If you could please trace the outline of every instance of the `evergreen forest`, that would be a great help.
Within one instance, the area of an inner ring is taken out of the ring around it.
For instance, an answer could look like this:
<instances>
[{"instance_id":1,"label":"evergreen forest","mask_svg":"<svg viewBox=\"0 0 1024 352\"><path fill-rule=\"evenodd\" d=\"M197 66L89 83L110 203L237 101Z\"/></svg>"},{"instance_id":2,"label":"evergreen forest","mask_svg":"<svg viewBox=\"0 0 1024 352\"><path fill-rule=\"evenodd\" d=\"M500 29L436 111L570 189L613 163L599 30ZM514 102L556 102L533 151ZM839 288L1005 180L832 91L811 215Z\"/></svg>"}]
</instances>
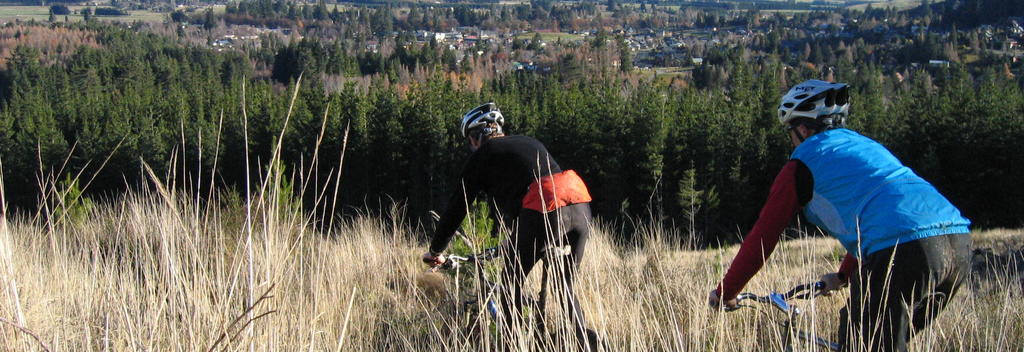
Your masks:
<instances>
[{"instance_id":1,"label":"evergreen forest","mask_svg":"<svg viewBox=\"0 0 1024 352\"><path fill-rule=\"evenodd\" d=\"M27 217L43 206L40 184L66 182L78 176L87 197L97 202L113 199L126 190L150 188L148 170L199 195L216 190L234 190L218 197L236 199L273 160L280 160L302 209L320 219L366 212L383 213L397 202L411 218L424 220L445 206L468 150L457 129L463 112L486 101L496 102L505 114L509 133L533 136L544 142L563 168L577 170L590 186L597 216L625 226L652 220L693 232L696 242L736 241L754 221L774 177L793 149L775 116L779 98L790 85L813 78L847 82L852 86L851 128L877 140L933 184L980 227L1019 227L1024 209L1024 155L1015 149L1024 137L1024 82L1001 64L978 69L954 62L947 67L916 67L895 74L884 70L880 59L849 60L826 71L815 65L791 65L786 55L770 54L752 58L743 47L724 48L704 56L713 64L696 68L691 81L664 81L627 70L581 67L573 52L562 53L548 72L496 71L481 60L454 60L443 46L429 44L386 53L358 52L343 44L306 39L247 51L218 51L127 26L92 22L72 24L9 24L2 30L9 35L63 38L68 43L11 47L0 76L0 150L6 206ZM323 200L303 187L338 189ZM611 35L604 49L618 55ZM842 55L823 55L821 60L843 60Z\"/></svg>"}]
</instances>

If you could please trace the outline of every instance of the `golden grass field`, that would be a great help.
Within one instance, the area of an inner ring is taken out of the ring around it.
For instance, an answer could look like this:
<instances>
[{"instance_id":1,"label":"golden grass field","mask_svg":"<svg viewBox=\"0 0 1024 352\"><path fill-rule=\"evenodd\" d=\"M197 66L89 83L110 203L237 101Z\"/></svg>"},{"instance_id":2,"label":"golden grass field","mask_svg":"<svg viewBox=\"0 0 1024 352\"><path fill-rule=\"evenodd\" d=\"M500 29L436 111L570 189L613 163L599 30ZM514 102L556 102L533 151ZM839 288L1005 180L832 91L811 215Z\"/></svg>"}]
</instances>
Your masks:
<instances>
[{"instance_id":1,"label":"golden grass field","mask_svg":"<svg viewBox=\"0 0 1024 352\"><path fill-rule=\"evenodd\" d=\"M301 213L254 196L248 206L207 207L190 198L161 188L151 194L133 194L91 208L85 217L48 220L4 216L0 221L0 349L14 351L141 351L249 350L260 351L353 351L490 350L483 338L446 326L445 304L432 290L454 286L446 276L424 276L425 266L418 260L426 245L413 239L425 236L401 222L400 210L395 222L367 216L347 220L326 232L316 230ZM780 351L777 327L753 308L725 314L710 310L705 303L707 295L738 248L686 250L655 239L669 235L653 230L638 234L649 239L644 247L626 248L611 244L607 227L598 225L586 252L577 288L592 328L601 334L612 351ZM1020 313L1021 279L1018 273L996 270L984 279L976 278L964 288L934 326L915 339L913 351L1003 351L1024 349L1024 319ZM815 280L819 274L836 268L841 253L835 241L821 238L787 240L747 289L758 293ZM799 303L807 311L803 328L829 333L845 294ZM1016 248L1021 231L997 230L975 233L977 247ZM530 346L526 338L505 338L518 346ZM547 313L551 320L561 316L555 308Z\"/></svg>"}]
</instances>

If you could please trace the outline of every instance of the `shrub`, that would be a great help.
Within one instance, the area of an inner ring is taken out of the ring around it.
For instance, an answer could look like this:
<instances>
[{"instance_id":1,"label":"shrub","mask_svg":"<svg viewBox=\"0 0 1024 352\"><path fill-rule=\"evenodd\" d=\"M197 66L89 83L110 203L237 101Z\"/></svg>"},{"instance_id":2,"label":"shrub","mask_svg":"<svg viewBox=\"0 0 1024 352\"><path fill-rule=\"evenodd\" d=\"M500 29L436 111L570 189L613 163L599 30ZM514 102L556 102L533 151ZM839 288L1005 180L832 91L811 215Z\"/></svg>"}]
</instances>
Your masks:
<instances>
[{"instance_id":1,"label":"shrub","mask_svg":"<svg viewBox=\"0 0 1024 352\"><path fill-rule=\"evenodd\" d=\"M58 4L50 6L50 13L51 13L55 15L67 15L71 14L71 10L65 5L61 4Z\"/></svg>"},{"instance_id":2,"label":"shrub","mask_svg":"<svg viewBox=\"0 0 1024 352\"><path fill-rule=\"evenodd\" d=\"M114 8L96 8L94 12L95 16L125 16L129 14L122 10Z\"/></svg>"}]
</instances>

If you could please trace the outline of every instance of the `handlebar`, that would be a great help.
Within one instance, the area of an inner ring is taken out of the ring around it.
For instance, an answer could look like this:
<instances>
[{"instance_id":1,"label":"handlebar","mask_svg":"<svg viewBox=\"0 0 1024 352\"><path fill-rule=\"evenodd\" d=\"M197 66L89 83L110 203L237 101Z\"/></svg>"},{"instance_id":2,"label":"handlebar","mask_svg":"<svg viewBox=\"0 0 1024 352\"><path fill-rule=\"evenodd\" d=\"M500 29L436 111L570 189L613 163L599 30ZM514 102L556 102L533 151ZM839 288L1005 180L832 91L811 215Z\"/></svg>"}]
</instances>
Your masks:
<instances>
[{"instance_id":1,"label":"handlebar","mask_svg":"<svg viewBox=\"0 0 1024 352\"><path fill-rule=\"evenodd\" d=\"M442 264L431 267L430 271L434 272L440 270L450 270L457 269L463 265L468 264L487 261L491 260L497 257L498 248L496 247L486 249L479 253L467 256L449 255L444 258L446 259Z\"/></svg>"},{"instance_id":2,"label":"handlebar","mask_svg":"<svg viewBox=\"0 0 1024 352\"><path fill-rule=\"evenodd\" d=\"M796 299L808 299L818 297L825 293L824 289L826 285L825 281L818 281L818 282L799 285L795 287L784 295L787 300L795 298Z\"/></svg>"},{"instance_id":3,"label":"handlebar","mask_svg":"<svg viewBox=\"0 0 1024 352\"><path fill-rule=\"evenodd\" d=\"M737 306L730 308L726 308L727 311L732 311L748 306L739 305L740 302L750 300L760 303L771 304L778 309L789 314L800 314L800 310L796 307L790 305L788 301L792 299L811 299L825 294L825 289L826 284L822 281L813 283L798 285L786 293L772 292L764 296L759 296L749 292L736 295Z\"/></svg>"}]
</instances>

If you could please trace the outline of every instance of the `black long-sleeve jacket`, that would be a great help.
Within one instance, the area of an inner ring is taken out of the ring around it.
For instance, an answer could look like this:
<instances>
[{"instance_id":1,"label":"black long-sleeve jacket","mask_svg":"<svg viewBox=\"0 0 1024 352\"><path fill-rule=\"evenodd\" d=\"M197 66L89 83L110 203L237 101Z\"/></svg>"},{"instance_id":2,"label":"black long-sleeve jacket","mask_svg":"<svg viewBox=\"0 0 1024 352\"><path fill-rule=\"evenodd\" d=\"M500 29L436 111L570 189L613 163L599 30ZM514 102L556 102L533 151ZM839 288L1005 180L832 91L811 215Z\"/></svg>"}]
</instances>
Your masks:
<instances>
[{"instance_id":1,"label":"black long-sleeve jacket","mask_svg":"<svg viewBox=\"0 0 1024 352\"><path fill-rule=\"evenodd\" d=\"M500 211L507 215L518 214L522 206L522 200L530 185L540 177L549 176L562 171L556 161L551 157L543 144L534 138L525 136L505 136L487 140L472 154L464 166L454 192L440 220L433 237L430 247L430 252L441 253L446 249L466 215L468 207L481 192L490 195Z\"/></svg>"}]
</instances>

